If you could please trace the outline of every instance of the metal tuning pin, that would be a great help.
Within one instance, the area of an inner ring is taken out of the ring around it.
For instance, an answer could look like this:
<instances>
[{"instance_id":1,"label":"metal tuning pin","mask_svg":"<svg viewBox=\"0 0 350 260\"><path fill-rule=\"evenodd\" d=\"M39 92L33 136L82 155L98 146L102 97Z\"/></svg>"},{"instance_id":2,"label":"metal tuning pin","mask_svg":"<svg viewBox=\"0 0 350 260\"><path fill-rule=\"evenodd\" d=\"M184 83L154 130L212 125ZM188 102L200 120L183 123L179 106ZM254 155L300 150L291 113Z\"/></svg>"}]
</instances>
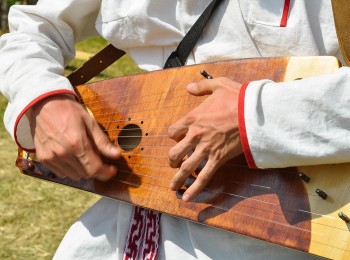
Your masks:
<instances>
[{"instance_id":1,"label":"metal tuning pin","mask_svg":"<svg viewBox=\"0 0 350 260\"><path fill-rule=\"evenodd\" d=\"M326 193L323 191L319 189L315 189L317 190L315 191L319 197L320 197L325 200L326 200L328 196L327 193Z\"/></svg>"},{"instance_id":2,"label":"metal tuning pin","mask_svg":"<svg viewBox=\"0 0 350 260\"><path fill-rule=\"evenodd\" d=\"M200 74L207 79L212 79L214 78L205 71L206 70L202 70L201 69Z\"/></svg>"},{"instance_id":3,"label":"metal tuning pin","mask_svg":"<svg viewBox=\"0 0 350 260\"><path fill-rule=\"evenodd\" d=\"M350 218L342 212L339 212L338 214L339 218L341 218L344 222L349 223L350 222Z\"/></svg>"},{"instance_id":4,"label":"metal tuning pin","mask_svg":"<svg viewBox=\"0 0 350 260\"><path fill-rule=\"evenodd\" d=\"M307 183L309 183L311 179L309 178L311 177L309 177L305 174L301 172L300 171L299 176L300 178Z\"/></svg>"},{"instance_id":5,"label":"metal tuning pin","mask_svg":"<svg viewBox=\"0 0 350 260\"><path fill-rule=\"evenodd\" d=\"M33 161L29 160L31 161L28 161L27 165L28 169L26 170L33 171L35 169L35 165Z\"/></svg>"}]
</instances>

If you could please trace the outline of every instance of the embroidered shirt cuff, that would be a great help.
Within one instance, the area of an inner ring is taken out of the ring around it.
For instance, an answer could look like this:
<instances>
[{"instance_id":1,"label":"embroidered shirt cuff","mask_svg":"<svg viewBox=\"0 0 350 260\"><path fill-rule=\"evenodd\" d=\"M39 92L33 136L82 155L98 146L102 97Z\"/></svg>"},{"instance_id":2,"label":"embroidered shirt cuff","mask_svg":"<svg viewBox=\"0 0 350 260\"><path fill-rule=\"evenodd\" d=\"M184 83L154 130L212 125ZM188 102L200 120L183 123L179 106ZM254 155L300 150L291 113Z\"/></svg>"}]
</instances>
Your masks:
<instances>
[{"instance_id":1,"label":"embroidered shirt cuff","mask_svg":"<svg viewBox=\"0 0 350 260\"><path fill-rule=\"evenodd\" d=\"M245 82L247 83L242 84L239 95L238 108L238 120L239 124L240 136L244 154L249 167L252 168L257 168L252 154L249 145L246 128L244 112L244 108L245 102L244 103L246 90L249 84L249 82Z\"/></svg>"},{"instance_id":2,"label":"embroidered shirt cuff","mask_svg":"<svg viewBox=\"0 0 350 260\"><path fill-rule=\"evenodd\" d=\"M35 150L33 138L32 133L31 135L30 123L26 115L26 113L29 109L40 101L50 96L55 95L62 94L66 94L73 95L78 101L78 98L74 91L69 90L65 89L60 89L62 90L54 90L43 94L37 97L26 106L24 108L19 114L16 119L14 127L14 138L17 145L22 149L29 152L34 152Z\"/></svg>"}]
</instances>

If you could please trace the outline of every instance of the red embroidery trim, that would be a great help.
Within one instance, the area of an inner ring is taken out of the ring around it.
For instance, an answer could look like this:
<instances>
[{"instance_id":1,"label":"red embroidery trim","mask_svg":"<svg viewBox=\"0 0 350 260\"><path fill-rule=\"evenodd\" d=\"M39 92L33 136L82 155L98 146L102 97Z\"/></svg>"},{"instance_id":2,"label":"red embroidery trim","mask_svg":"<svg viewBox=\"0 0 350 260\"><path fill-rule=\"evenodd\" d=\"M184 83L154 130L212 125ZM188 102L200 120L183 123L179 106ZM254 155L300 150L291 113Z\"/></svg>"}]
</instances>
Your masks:
<instances>
[{"instance_id":1,"label":"red embroidery trim","mask_svg":"<svg viewBox=\"0 0 350 260\"><path fill-rule=\"evenodd\" d=\"M290 5L290 0L285 0L283 11L282 18L281 17L280 27L285 27L287 26L287 22L289 13Z\"/></svg>"},{"instance_id":2,"label":"red embroidery trim","mask_svg":"<svg viewBox=\"0 0 350 260\"><path fill-rule=\"evenodd\" d=\"M156 212L149 210L147 210L147 216L146 223L147 223L145 232L144 241L142 248L142 253L141 251L140 259L151 260L155 259L156 254L158 249L159 239L159 222L160 214Z\"/></svg>"},{"instance_id":3,"label":"red embroidery trim","mask_svg":"<svg viewBox=\"0 0 350 260\"><path fill-rule=\"evenodd\" d=\"M245 96L246 90L249 84L249 82L247 82L243 84L240 90L238 104L238 118L240 134L241 141L244 154L249 167L252 168L257 168L256 164L255 164L253 156L250 149L247 135L245 121L244 114Z\"/></svg>"},{"instance_id":4,"label":"red embroidery trim","mask_svg":"<svg viewBox=\"0 0 350 260\"><path fill-rule=\"evenodd\" d=\"M125 247L123 259L126 260L145 259L150 260L154 260L158 249L159 241L159 231L160 227L159 222L160 218L160 214L156 212L138 207L135 207L133 217L130 224L130 227Z\"/></svg>"}]
</instances>

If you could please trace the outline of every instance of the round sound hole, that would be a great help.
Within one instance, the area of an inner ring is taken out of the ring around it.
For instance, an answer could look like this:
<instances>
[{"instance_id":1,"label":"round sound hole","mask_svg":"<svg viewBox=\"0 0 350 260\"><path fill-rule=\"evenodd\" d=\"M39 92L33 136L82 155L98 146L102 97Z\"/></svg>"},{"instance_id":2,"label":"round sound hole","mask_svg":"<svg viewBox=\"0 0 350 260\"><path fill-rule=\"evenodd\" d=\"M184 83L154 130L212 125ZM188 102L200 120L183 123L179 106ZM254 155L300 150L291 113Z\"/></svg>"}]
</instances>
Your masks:
<instances>
[{"instance_id":1,"label":"round sound hole","mask_svg":"<svg viewBox=\"0 0 350 260\"><path fill-rule=\"evenodd\" d=\"M130 151L137 147L141 141L142 137L142 133L141 128L137 125L133 124L129 124L124 127L121 131L118 137L118 143L121 148L125 151Z\"/></svg>"}]
</instances>

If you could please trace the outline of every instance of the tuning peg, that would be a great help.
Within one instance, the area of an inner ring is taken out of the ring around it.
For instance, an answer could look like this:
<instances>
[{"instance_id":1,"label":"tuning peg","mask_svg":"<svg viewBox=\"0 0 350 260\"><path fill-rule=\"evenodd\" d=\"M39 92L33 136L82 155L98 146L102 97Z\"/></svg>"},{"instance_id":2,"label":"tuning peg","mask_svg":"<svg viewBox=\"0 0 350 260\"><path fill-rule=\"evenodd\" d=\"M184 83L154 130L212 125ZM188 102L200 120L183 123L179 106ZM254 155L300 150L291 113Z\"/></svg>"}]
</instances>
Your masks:
<instances>
[{"instance_id":1,"label":"tuning peg","mask_svg":"<svg viewBox=\"0 0 350 260\"><path fill-rule=\"evenodd\" d=\"M326 200L328 196L327 193L326 193L323 191L319 189L315 189L317 190L315 191L319 197L320 197L325 200L325 198Z\"/></svg>"},{"instance_id":2,"label":"tuning peg","mask_svg":"<svg viewBox=\"0 0 350 260\"><path fill-rule=\"evenodd\" d=\"M350 218L342 212L339 212L338 215L344 222L349 223L350 222Z\"/></svg>"},{"instance_id":3,"label":"tuning peg","mask_svg":"<svg viewBox=\"0 0 350 260\"><path fill-rule=\"evenodd\" d=\"M299 176L300 178L307 183L309 183L311 179L310 177L309 177L305 174L301 172L300 171Z\"/></svg>"},{"instance_id":4,"label":"tuning peg","mask_svg":"<svg viewBox=\"0 0 350 260\"><path fill-rule=\"evenodd\" d=\"M200 74L207 79L212 79L214 78L205 71L206 70L202 70L201 69Z\"/></svg>"}]
</instances>

